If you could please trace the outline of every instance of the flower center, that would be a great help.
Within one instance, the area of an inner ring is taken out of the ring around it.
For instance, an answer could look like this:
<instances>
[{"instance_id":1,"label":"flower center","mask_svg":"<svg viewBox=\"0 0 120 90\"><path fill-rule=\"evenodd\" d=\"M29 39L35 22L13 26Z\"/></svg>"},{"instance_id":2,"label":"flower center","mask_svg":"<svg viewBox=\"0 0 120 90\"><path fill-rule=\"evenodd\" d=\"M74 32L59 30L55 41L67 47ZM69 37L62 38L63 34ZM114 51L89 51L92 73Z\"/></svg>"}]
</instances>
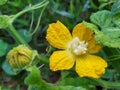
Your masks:
<instances>
[{"instance_id":1,"label":"flower center","mask_svg":"<svg viewBox=\"0 0 120 90\"><path fill-rule=\"evenodd\" d=\"M86 53L88 49L87 50L88 43L84 41L80 41L78 37L76 37L71 41L69 42L68 47L75 55L81 55Z\"/></svg>"}]
</instances>

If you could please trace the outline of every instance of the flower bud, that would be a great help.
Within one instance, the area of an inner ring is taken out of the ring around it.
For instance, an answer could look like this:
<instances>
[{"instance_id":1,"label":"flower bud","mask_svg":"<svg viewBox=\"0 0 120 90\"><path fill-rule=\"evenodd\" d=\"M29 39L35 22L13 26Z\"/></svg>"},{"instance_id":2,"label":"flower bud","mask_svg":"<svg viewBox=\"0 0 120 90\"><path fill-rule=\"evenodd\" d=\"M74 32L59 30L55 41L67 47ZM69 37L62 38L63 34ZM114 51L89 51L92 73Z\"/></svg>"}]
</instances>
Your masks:
<instances>
[{"instance_id":1,"label":"flower bud","mask_svg":"<svg viewBox=\"0 0 120 90\"><path fill-rule=\"evenodd\" d=\"M7 60L11 67L14 68L23 68L27 65L28 65L32 62L33 58L33 51L29 49L29 48L24 45L19 45L19 46L14 48L8 52L7 56Z\"/></svg>"}]
</instances>

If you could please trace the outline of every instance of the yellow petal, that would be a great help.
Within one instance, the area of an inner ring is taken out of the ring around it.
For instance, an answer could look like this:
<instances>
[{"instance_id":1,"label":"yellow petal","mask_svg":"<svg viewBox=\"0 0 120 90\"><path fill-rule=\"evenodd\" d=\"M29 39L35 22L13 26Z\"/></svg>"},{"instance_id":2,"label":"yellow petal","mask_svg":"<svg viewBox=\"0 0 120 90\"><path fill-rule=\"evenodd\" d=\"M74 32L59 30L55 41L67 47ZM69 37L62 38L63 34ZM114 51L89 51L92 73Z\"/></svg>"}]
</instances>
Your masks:
<instances>
[{"instance_id":1,"label":"yellow petal","mask_svg":"<svg viewBox=\"0 0 120 90\"><path fill-rule=\"evenodd\" d=\"M90 40L93 36L92 31L91 33L90 29L86 28L83 24L84 23L81 23L77 24L74 28L72 33L73 37L79 37L80 40L85 41L86 41L86 42Z\"/></svg>"},{"instance_id":2,"label":"yellow petal","mask_svg":"<svg viewBox=\"0 0 120 90\"><path fill-rule=\"evenodd\" d=\"M67 44L72 38L72 37L68 29L59 21L56 22L58 23L54 23L50 24L47 30L47 33L46 38L49 43L53 46L60 49L65 49L67 45Z\"/></svg>"},{"instance_id":3,"label":"yellow petal","mask_svg":"<svg viewBox=\"0 0 120 90\"><path fill-rule=\"evenodd\" d=\"M76 71L80 77L89 77L96 78L100 78L101 75L104 74L105 70L105 67L107 67L107 65L106 61L105 61L100 57L93 55L86 55L84 56L83 56L77 59L76 62Z\"/></svg>"},{"instance_id":4,"label":"yellow petal","mask_svg":"<svg viewBox=\"0 0 120 90\"><path fill-rule=\"evenodd\" d=\"M89 41L88 42L88 52L91 53L96 53L101 50L102 46L95 44L94 37Z\"/></svg>"},{"instance_id":5,"label":"yellow petal","mask_svg":"<svg viewBox=\"0 0 120 90\"><path fill-rule=\"evenodd\" d=\"M71 56L68 52L64 51L56 51L51 55L50 60L50 69L54 71L61 70L67 70L73 67L75 61L72 56L72 54Z\"/></svg>"}]
</instances>

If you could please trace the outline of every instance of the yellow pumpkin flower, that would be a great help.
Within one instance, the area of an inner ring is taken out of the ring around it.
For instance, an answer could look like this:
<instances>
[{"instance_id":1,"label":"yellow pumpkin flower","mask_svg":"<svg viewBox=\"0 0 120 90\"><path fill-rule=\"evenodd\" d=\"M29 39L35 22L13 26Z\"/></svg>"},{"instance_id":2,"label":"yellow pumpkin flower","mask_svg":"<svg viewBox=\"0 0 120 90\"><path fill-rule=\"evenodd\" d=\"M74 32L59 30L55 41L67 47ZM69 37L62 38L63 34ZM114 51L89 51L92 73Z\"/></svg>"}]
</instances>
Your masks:
<instances>
[{"instance_id":1,"label":"yellow pumpkin flower","mask_svg":"<svg viewBox=\"0 0 120 90\"><path fill-rule=\"evenodd\" d=\"M68 29L59 21L56 22L58 23L54 23L50 24L47 30L46 40L47 38L47 40L50 44L51 45L56 48L60 49L62 50L55 51L50 57L50 69L54 71L61 70L67 70L71 68L76 64L75 67L76 72L77 72L80 77L86 77L99 78L105 71L105 67L106 69L107 65L106 61L102 59L102 58L91 54L97 53L101 48L101 46L95 44L94 37L93 33L87 28L82 24L84 23L80 23L75 26L73 30L72 35L70 33Z\"/></svg>"}]
</instances>

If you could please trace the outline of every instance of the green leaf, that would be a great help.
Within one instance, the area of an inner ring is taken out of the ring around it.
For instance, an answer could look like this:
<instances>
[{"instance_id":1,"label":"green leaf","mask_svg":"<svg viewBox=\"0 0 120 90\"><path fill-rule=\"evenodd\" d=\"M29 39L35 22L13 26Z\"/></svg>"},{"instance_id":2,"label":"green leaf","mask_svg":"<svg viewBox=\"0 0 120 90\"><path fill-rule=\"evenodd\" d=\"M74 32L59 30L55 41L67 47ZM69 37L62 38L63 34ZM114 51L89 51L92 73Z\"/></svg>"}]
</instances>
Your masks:
<instances>
[{"instance_id":1,"label":"green leaf","mask_svg":"<svg viewBox=\"0 0 120 90\"><path fill-rule=\"evenodd\" d=\"M111 21L111 17L110 16L111 12L106 10L101 10L103 11L99 11L91 15L90 19L92 22L93 23L97 25L101 28L105 28L111 26L112 25Z\"/></svg>"},{"instance_id":2,"label":"green leaf","mask_svg":"<svg viewBox=\"0 0 120 90\"><path fill-rule=\"evenodd\" d=\"M99 30L97 26L91 23L89 23L85 21L83 21L83 24L93 32L96 33L100 32L99 31Z\"/></svg>"},{"instance_id":3,"label":"green leaf","mask_svg":"<svg viewBox=\"0 0 120 90\"><path fill-rule=\"evenodd\" d=\"M95 88L87 79L78 77L73 77L75 78L71 77L67 77L65 78L58 82L60 83L57 84L66 85L66 88L69 84L71 86L84 88L85 89L86 87L87 90L91 90L89 89L94 90L95 90ZM77 82L76 83L76 81L77 81ZM79 89L78 88L78 90L79 90Z\"/></svg>"},{"instance_id":4,"label":"green leaf","mask_svg":"<svg viewBox=\"0 0 120 90\"><path fill-rule=\"evenodd\" d=\"M24 82L26 82L24 83L30 86L28 87L38 88L34 90L49 90L47 89L52 90L53 90L53 89L52 85L51 85L43 80L42 81L42 77L41 77L39 69L34 66L30 68L32 68L32 69L29 75L26 77ZM30 90L32 90L31 88Z\"/></svg>"},{"instance_id":5,"label":"green leaf","mask_svg":"<svg viewBox=\"0 0 120 90\"><path fill-rule=\"evenodd\" d=\"M35 67L33 67L31 72L25 79L25 84L37 86L39 86L41 82L41 79L39 70Z\"/></svg>"},{"instance_id":6,"label":"green leaf","mask_svg":"<svg viewBox=\"0 0 120 90\"><path fill-rule=\"evenodd\" d=\"M115 70L110 69L106 69L105 73L102 77L108 80L112 81L112 77L114 76L115 72Z\"/></svg>"},{"instance_id":7,"label":"green leaf","mask_svg":"<svg viewBox=\"0 0 120 90\"><path fill-rule=\"evenodd\" d=\"M111 12L112 10L112 15L114 15L120 13L120 0L115 0L114 4L112 5L112 9Z\"/></svg>"},{"instance_id":8,"label":"green leaf","mask_svg":"<svg viewBox=\"0 0 120 90\"><path fill-rule=\"evenodd\" d=\"M112 48L120 48L120 38L113 38L113 37L117 37L117 36L112 36L110 37L109 33L106 32L106 34L103 32L103 30L102 31L99 31L99 29L94 24L86 22L84 21L83 24L92 31L95 33L95 40L97 44L103 45L102 46L108 46L108 47L112 47ZM113 35L111 31L111 35ZM109 32L109 29L108 29ZM107 27L106 27L107 28ZM113 31L114 32L114 31ZM108 34L108 35L107 35ZM119 35L118 35L119 36ZM112 37L112 38L111 38Z\"/></svg>"},{"instance_id":9,"label":"green leaf","mask_svg":"<svg viewBox=\"0 0 120 90\"><path fill-rule=\"evenodd\" d=\"M29 86L28 90L88 90L86 89L81 87L69 86L52 86L55 88L49 89L51 88L46 89L38 87L33 86Z\"/></svg>"},{"instance_id":10,"label":"green leaf","mask_svg":"<svg viewBox=\"0 0 120 90\"><path fill-rule=\"evenodd\" d=\"M8 26L8 20L11 18L9 16L5 15L0 15L0 29L5 28Z\"/></svg>"},{"instance_id":11,"label":"green leaf","mask_svg":"<svg viewBox=\"0 0 120 90\"><path fill-rule=\"evenodd\" d=\"M113 16L112 17L112 22L113 22L115 26L120 28L120 14L118 14Z\"/></svg>"},{"instance_id":12,"label":"green leaf","mask_svg":"<svg viewBox=\"0 0 120 90\"><path fill-rule=\"evenodd\" d=\"M120 63L119 65L120 61L120 59L119 61L120 56L118 57L116 57L109 59L108 60L109 63L114 69L115 70L120 74ZM119 49L107 48L108 47L104 48L104 51L109 58L109 56L120 55L120 51ZM111 60L114 59L116 60ZM114 44L114 43L113 42L113 44ZM117 60L117 58L118 58L118 59Z\"/></svg>"},{"instance_id":13,"label":"green leaf","mask_svg":"<svg viewBox=\"0 0 120 90\"><path fill-rule=\"evenodd\" d=\"M4 5L7 1L8 0L0 0L0 5Z\"/></svg>"},{"instance_id":14,"label":"green leaf","mask_svg":"<svg viewBox=\"0 0 120 90\"><path fill-rule=\"evenodd\" d=\"M31 42L29 41L33 38L32 37L28 31L24 29L20 30L18 30L18 32L22 38L25 38L23 39L27 42Z\"/></svg>"},{"instance_id":15,"label":"green leaf","mask_svg":"<svg viewBox=\"0 0 120 90\"><path fill-rule=\"evenodd\" d=\"M85 78L81 78L76 75L74 75L72 71L71 73L68 71L62 71L61 73L61 77L57 83L59 85L71 86L78 87L86 88L88 90L95 90L95 87ZM77 81L77 82L76 83L76 81Z\"/></svg>"},{"instance_id":16,"label":"green leaf","mask_svg":"<svg viewBox=\"0 0 120 90\"><path fill-rule=\"evenodd\" d=\"M58 86L58 89L55 90L88 90L86 89L81 87L69 86Z\"/></svg>"},{"instance_id":17,"label":"green leaf","mask_svg":"<svg viewBox=\"0 0 120 90\"><path fill-rule=\"evenodd\" d=\"M109 28L104 28L104 30L102 30L105 35L110 36L108 37L112 39L116 39L120 38L120 28L116 27L107 27Z\"/></svg>"},{"instance_id":18,"label":"green leaf","mask_svg":"<svg viewBox=\"0 0 120 90\"><path fill-rule=\"evenodd\" d=\"M6 53L6 49L7 51L8 44L6 43L2 40L0 40L0 57L5 55Z\"/></svg>"},{"instance_id":19,"label":"green leaf","mask_svg":"<svg viewBox=\"0 0 120 90\"><path fill-rule=\"evenodd\" d=\"M0 90L2 90L2 86L0 84Z\"/></svg>"},{"instance_id":20,"label":"green leaf","mask_svg":"<svg viewBox=\"0 0 120 90\"><path fill-rule=\"evenodd\" d=\"M2 65L2 69L9 75L16 75L18 73L13 72L12 68L11 67L8 63L7 60L5 60Z\"/></svg>"}]
</instances>

